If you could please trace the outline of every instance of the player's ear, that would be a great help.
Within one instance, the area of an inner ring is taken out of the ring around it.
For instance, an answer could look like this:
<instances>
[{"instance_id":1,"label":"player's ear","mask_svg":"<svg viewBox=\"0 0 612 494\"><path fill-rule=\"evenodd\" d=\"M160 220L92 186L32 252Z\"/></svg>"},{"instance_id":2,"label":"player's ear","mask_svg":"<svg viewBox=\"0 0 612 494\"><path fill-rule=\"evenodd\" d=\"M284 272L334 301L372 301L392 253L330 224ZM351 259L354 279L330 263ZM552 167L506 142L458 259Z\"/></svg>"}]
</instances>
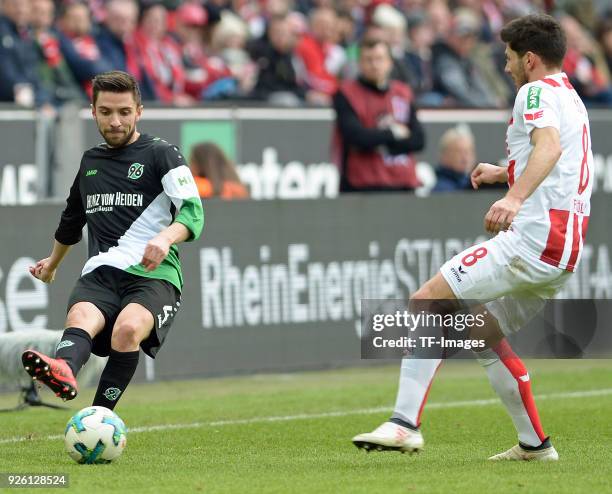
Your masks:
<instances>
[{"instance_id":1,"label":"player's ear","mask_svg":"<svg viewBox=\"0 0 612 494\"><path fill-rule=\"evenodd\" d=\"M531 71L534 67L534 66L536 59L536 54L528 50L525 54L525 58L524 58L526 65L527 63L527 69L528 67Z\"/></svg>"},{"instance_id":2,"label":"player's ear","mask_svg":"<svg viewBox=\"0 0 612 494\"><path fill-rule=\"evenodd\" d=\"M90 106L93 118L94 117L96 117L96 110L94 105L92 104L90 104Z\"/></svg>"},{"instance_id":3,"label":"player's ear","mask_svg":"<svg viewBox=\"0 0 612 494\"><path fill-rule=\"evenodd\" d=\"M142 114L143 109L143 105L141 104L142 105L137 105L136 112L136 120L137 122L140 118Z\"/></svg>"}]
</instances>

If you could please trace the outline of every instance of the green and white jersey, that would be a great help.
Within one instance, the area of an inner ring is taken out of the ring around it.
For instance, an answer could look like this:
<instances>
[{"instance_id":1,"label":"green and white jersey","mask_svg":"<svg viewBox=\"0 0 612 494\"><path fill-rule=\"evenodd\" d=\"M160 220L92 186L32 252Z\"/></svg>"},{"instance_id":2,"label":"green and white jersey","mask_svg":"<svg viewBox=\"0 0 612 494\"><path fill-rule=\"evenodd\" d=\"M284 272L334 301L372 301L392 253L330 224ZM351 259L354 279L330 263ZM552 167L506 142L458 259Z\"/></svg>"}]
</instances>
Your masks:
<instances>
[{"instance_id":1,"label":"green and white jersey","mask_svg":"<svg viewBox=\"0 0 612 494\"><path fill-rule=\"evenodd\" d=\"M104 143L85 152L55 235L57 241L66 245L76 244L81 238L83 225L88 225L88 259L82 271L83 276L102 265L112 266L140 276L168 280L180 290L183 284L183 280L177 247L173 244L167 257L154 271L146 272L140 264L147 242L175 221L186 226L191 233L190 241L199 238L204 224L203 208L192 174L178 148L159 138L142 134L133 144L119 148L109 148Z\"/></svg>"}]
</instances>

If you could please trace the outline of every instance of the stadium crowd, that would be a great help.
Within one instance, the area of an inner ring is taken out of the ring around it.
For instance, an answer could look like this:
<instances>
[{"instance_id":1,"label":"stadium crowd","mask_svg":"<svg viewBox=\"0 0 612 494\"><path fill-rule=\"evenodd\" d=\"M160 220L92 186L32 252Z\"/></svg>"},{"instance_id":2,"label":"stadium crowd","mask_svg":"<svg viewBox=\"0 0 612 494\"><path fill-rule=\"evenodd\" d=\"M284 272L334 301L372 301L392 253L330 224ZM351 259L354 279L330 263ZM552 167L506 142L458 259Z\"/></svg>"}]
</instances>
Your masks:
<instances>
[{"instance_id":1,"label":"stadium crowd","mask_svg":"<svg viewBox=\"0 0 612 494\"><path fill-rule=\"evenodd\" d=\"M0 101L14 102L22 106L57 107L70 100L86 99L91 90L91 77L110 69L126 70L136 76L141 85L144 99L167 105L190 106L199 102L226 99L263 101L281 105L330 105L341 80L356 76L359 44L364 37L383 40L390 45L394 62L392 77L411 86L420 107L506 108L515 96L512 83L503 71L504 61L503 45L498 38L499 29L511 18L535 11L548 11L559 17L569 41L564 70L586 103L592 106L612 106L612 11L604 0L355 0L142 0L0 0Z\"/></svg>"}]
</instances>

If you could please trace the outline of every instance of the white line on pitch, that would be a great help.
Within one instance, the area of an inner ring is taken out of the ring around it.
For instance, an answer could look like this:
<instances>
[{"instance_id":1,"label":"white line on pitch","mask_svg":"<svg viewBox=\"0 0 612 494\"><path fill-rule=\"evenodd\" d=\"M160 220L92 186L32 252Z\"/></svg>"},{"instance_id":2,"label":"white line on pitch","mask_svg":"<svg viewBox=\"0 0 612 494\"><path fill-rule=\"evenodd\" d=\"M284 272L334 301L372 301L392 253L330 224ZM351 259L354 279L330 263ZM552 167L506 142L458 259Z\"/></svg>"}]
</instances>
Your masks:
<instances>
[{"instance_id":1,"label":"white line on pitch","mask_svg":"<svg viewBox=\"0 0 612 494\"><path fill-rule=\"evenodd\" d=\"M194 422L186 424L164 424L129 428L129 434L136 433L171 430L177 430L207 427L215 427L289 421L341 417L353 415L365 415L392 411L392 407L388 406L350 410L280 416L257 417L245 419L226 420L206 422ZM612 395L612 388L605 388L592 390L571 392L562 392L538 395L534 398L539 401L550 399L584 398L597 396ZM442 409L466 407L474 407L495 405L500 403L499 398L483 399L445 402L433 402L426 405L427 409ZM56 440L61 439L63 435L50 435L39 437L17 437L1 439L0 444L6 444L40 440Z\"/></svg>"}]
</instances>

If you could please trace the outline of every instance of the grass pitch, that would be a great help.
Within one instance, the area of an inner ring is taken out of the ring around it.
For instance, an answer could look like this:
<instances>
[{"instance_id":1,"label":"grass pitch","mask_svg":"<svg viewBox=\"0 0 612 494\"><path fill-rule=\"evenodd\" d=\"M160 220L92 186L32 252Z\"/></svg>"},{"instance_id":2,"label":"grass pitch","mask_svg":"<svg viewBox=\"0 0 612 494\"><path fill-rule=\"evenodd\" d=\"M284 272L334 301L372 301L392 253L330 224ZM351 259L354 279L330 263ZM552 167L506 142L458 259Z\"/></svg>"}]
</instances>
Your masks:
<instances>
[{"instance_id":1,"label":"grass pitch","mask_svg":"<svg viewBox=\"0 0 612 494\"><path fill-rule=\"evenodd\" d=\"M545 431L550 434L562 459L557 463L489 463L486 458L517 443L509 417L496 399L483 372L475 362L451 362L442 367L433 386L423 420L426 449L418 455L391 453L366 453L355 448L350 441L352 435L373 429L388 417L394 401L399 370L397 366L135 385L129 388L116 410L129 427L128 445L122 457L110 465L77 465L64 453L61 435L72 412L89 405L95 390L83 388L71 411L32 409L21 412L0 414L0 472L69 474L70 492L173 493L454 493L519 492L530 493L612 493L612 362L602 361L527 361ZM14 405L17 395L0 395L0 408ZM56 399L44 392L45 400ZM30 489L35 493L49 489Z\"/></svg>"}]
</instances>

